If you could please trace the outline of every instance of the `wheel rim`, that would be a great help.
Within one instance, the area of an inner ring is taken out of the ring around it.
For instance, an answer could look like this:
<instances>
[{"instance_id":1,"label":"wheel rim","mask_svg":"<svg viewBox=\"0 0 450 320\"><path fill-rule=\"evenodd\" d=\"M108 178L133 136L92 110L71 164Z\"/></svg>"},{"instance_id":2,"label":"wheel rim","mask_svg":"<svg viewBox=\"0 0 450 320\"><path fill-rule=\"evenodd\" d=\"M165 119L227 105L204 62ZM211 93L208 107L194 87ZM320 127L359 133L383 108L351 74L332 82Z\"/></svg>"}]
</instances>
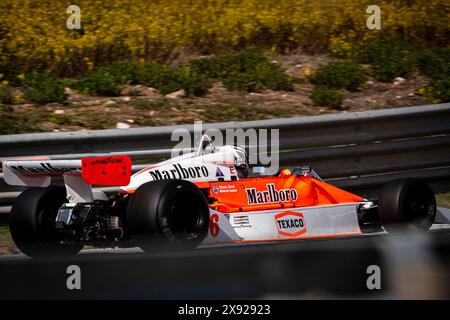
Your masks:
<instances>
[{"instance_id":1,"label":"wheel rim","mask_svg":"<svg viewBox=\"0 0 450 320\"><path fill-rule=\"evenodd\" d=\"M204 235L205 215L198 194L191 192L180 192L171 207L168 222L169 228L177 239L186 241L196 239Z\"/></svg>"},{"instance_id":2,"label":"wheel rim","mask_svg":"<svg viewBox=\"0 0 450 320\"><path fill-rule=\"evenodd\" d=\"M421 188L416 187L409 190L405 196L403 204L406 214L405 221L416 227L420 227L430 219L433 213L434 208L434 204L428 192L424 192Z\"/></svg>"}]
</instances>

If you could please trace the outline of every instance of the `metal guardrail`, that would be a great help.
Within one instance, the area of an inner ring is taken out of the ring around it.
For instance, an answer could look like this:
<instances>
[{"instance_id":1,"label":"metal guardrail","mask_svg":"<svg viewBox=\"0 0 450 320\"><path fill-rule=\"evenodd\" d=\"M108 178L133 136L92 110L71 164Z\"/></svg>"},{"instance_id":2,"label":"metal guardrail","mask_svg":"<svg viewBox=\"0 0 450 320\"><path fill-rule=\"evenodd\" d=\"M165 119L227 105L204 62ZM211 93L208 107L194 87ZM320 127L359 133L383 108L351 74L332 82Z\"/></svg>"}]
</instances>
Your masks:
<instances>
[{"instance_id":1,"label":"metal guardrail","mask_svg":"<svg viewBox=\"0 0 450 320\"><path fill-rule=\"evenodd\" d=\"M281 166L295 166L301 164L309 164L324 178L336 185L367 196L374 195L379 188L389 180L405 177L417 177L427 180L436 191L450 191L450 103L443 104L339 114L244 122L229 122L203 125L203 130L217 129L223 132L228 129L279 129L280 137L279 145ZM171 141L172 132L176 129L187 129L190 133L194 133L194 125L171 126L58 133L43 133L0 136L0 159L24 156L49 155L53 158L76 158L113 153L114 154L129 154L138 165L133 168L137 170L148 163L170 157L171 150L179 141ZM7 213L14 199L21 189L8 186L0 178L0 213Z\"/></svg>"}]
</instances>

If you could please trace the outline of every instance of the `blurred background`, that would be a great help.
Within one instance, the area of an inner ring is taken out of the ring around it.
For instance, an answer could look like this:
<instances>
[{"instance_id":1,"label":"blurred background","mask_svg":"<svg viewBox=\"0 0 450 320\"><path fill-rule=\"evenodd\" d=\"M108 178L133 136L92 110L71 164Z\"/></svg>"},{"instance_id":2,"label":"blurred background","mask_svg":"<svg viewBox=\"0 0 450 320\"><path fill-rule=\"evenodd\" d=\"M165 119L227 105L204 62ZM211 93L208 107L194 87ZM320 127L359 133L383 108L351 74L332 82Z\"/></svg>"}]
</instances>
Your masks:
<instances>
[{"instance_id":1,"label":"blurred background","mask_svg":"<svg viewBox=\"0 0 450 320\"><path fill-rule=\"evenodd\" d=\"M373 2L358 0L227 0L205 1L172 0L54 1L2 0L0 6L0 134L58 131L191 123L195 120L210 122L249 120L365 110L445 102L450 100L449 77L449 27L450 3L445 0L411 0L377 1L376 5L380 8L380 29L369 29L367 23L371 15L366 10ZM74 25L73 11L65 12L70 5L78 5L80 29L67 29L67 23Z\"/></svg>"}]
</instances>

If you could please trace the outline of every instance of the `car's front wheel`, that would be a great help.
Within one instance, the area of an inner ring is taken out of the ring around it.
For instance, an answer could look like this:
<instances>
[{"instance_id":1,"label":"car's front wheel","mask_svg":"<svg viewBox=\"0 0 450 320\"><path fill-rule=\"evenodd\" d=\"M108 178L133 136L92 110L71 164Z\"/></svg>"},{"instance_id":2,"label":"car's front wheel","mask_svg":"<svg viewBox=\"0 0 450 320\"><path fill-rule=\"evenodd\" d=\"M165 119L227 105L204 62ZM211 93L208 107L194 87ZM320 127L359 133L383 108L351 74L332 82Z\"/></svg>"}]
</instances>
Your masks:
<instances>
[{"instance_id":1,"label":"car's front wheel","mask_svg":"<svg viewBox=\"0 0 450 320\"><path fill-rule=\"evenodd\" d=\"M409 179L401 179L392 181L385 185L381 192L378 202L378 213L381 222L386 231L391 232L406 230L425 231L429 229L433 223L436 215L436 202L434 193L428 184L419 179L407 178Z\"/></svg>"}]
</instances>

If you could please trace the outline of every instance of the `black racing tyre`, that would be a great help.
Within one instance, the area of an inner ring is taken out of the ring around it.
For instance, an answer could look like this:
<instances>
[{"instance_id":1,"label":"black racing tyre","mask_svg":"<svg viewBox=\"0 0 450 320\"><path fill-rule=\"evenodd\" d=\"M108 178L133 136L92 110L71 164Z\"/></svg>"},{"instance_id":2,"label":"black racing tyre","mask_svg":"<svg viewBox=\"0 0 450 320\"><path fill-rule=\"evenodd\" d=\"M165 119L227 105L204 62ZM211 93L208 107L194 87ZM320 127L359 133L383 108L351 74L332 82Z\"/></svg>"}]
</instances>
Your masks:
<instances>
[{"instance_id":1,"label":"black racing tyre","mask_svg":"<svg viewBox=\"0 0 450 320\"><path fill-rule=\"evenodd\" d=\"M382 190L378 202L378 213L382 224L386 231L393 232L405 230L424 231L428 230L433 223L436 215L436 201L433 191L427 183L419 179L407 178L392 181L386 184Z\"/></svg>"},{"instance_id":2,"label":"black racing tyre","mask_svg":"<svg viewBox=\"0 0 450 320\"><path fill-rule=\"evenodd\" d=\"M130 198L127 210L127 230L130 234L132 239L146 252L151 252L175 249L194 249L207 237L209 225L209 206L205 195L192 183L186 180L166 180L152 181L141 185Z\"/></svg>"},{"instance_id":3,"label":"black racing tyre","mask_svg":"<svg viewBox=\"0 0 450 320\"><path fill-rule=\"evenodd\" d=\"M30 188L21 193L16 199L11 211L9 224L12 237L18 248L25 254L33 258L48 258L74 255L82 249L83 245L76 243L62 243L62 238L55 228L55 221L58 210L66 201L66 191L64 187L58 186L52 186L44 188Z\"/></svg>"}]
</instances>

